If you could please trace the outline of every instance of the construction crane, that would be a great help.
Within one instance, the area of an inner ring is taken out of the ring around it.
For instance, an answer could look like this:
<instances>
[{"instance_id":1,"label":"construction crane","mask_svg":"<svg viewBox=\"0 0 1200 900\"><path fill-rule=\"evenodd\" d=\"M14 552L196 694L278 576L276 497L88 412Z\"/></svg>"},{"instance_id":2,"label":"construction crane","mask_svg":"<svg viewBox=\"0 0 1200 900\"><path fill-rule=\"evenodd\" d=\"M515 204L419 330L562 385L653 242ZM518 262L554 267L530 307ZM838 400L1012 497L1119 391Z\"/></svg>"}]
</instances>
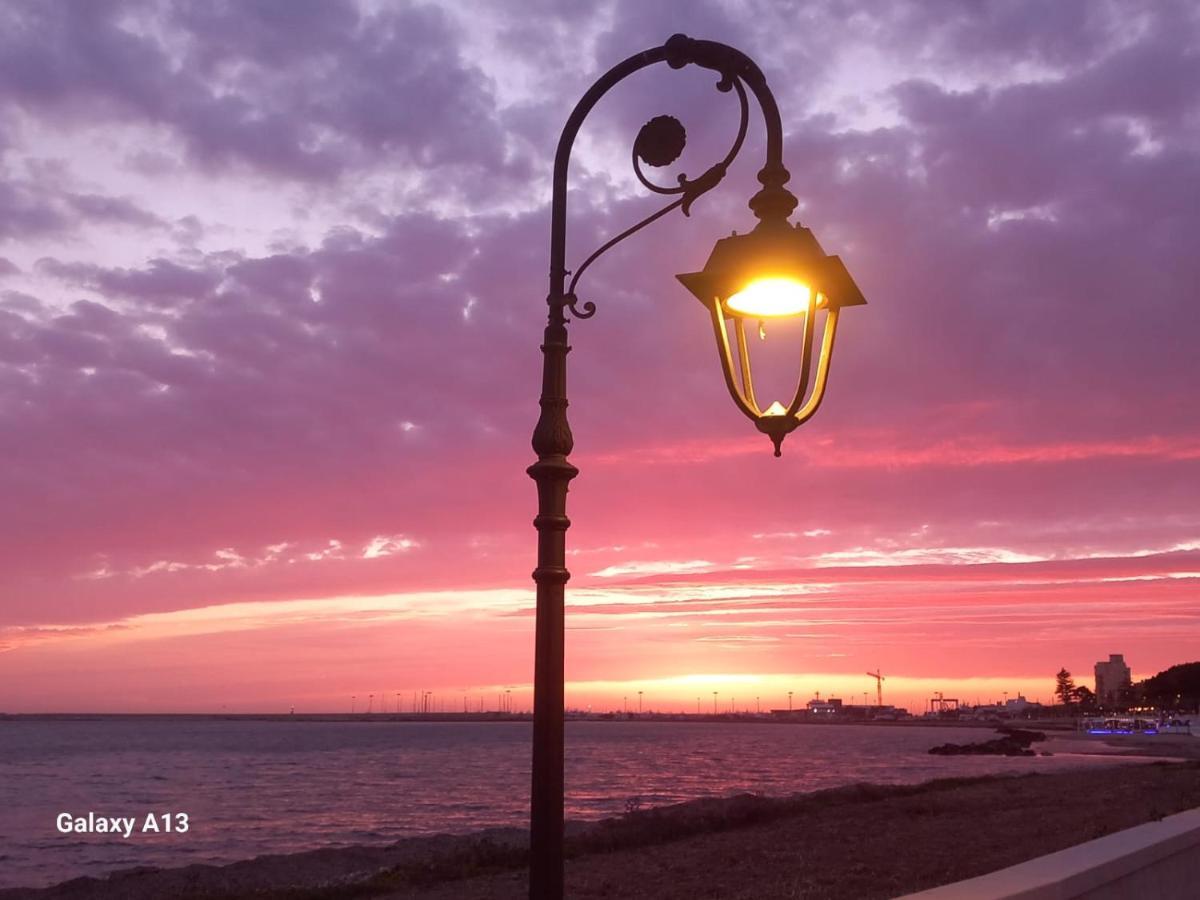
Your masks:
<instances>
[{"instance_id":1,"label":"construction crane","mask_svg":"<svg viewBox=\"0 0 1200 900\"><path fill-rule=\"evenodd\" d=\"M866 675L875 679L877 683L877 705L882 708L882 682L886 678L881 674L881 670L877 669L875 673L867 672Z\"/></svg>"}]
</instances>

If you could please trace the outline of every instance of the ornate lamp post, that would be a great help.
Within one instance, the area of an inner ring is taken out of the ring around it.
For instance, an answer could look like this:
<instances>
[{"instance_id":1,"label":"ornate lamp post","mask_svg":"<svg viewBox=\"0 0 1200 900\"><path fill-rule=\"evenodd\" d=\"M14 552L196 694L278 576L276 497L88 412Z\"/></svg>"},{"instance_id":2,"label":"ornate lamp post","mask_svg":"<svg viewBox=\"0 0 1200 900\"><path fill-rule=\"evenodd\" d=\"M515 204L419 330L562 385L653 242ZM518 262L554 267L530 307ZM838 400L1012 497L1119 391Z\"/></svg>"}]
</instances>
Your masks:
<instances>
[{"instance_id":1,"label":"ornate lamp post","mask_svg":"<svg viewBox=\"0 0 1200 900\"><path fill-rule=\"evenodd\" d=\"M531 813L531 899L556 900L563 894L564 587L570 576L565 564L566 493L578 471L567 459L574 443L566 414L567 316L583 320L595 314L595 304L579 301L575 289L585 269L611 247L677 207L687 215L696 199L719 184L743 144L749 120L748 87L761 109L766 131L766 162L757 176L763 187L748 202L759 223L751 232L719 240L703 270L677 277L710 312L726 383L736 404L774 444L777 457L784 437L814 414L824 395L839 309L866 302L839 257L825 255L808 229L787 222L798 201L784 186L790 177L782 162L783 133L777 104L758 65L740 51L719 43L674 35L663 45L632 56L609 70L585 93L569 117L559 141L554 162L550 262L549 315L542 346L544 357L541 412L531 443L539 459L527 470L538 486L538 564L532 576L537 584ZM738 133L727 156L694 180L679 175L677 186L665 187L647 179L640 164L659 167L675 162L684 148L687 133L677 120L666 115L653 118L639 131L633 147L633 166L640 183L655 193L677 196L671 203L602 245L577 268L568 285L565 262L567 173L573 142L587 114L605 93L628 75L662 61L675 70L693 64L719 73L718 91L736 93L741 111ZM745 324L783 317L803 320L797 389L785 403L761 404L754 388ZM824 319L820 352L812 378L814 339L820 313ZM737 356L736 365L729 335L729 320L733 323Z\"/></svg>"}]
</instances>

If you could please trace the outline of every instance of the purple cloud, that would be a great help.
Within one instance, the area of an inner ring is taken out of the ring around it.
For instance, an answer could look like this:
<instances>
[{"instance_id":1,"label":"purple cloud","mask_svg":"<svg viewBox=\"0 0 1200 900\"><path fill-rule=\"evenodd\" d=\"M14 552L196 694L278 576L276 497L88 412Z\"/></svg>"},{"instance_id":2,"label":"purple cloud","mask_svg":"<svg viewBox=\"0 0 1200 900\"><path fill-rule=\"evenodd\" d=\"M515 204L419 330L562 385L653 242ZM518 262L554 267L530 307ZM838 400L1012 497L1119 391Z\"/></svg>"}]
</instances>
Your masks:
<instances>
[{"instance_id":1,"label":"purple cloud","mask_svg":"<svg viewBox=\"0 0 1200 900\"><path fill-rule=\"evenodd\" d=\"M159 126L182 141L192 162L212 170L243 166L265 174L305 180L332 179L387 154L391 161L429 167L494 165L504 157L504 136L496 119L488 79L459 53L451 24L438 8L409 5L366 14L353 2L267 2L168 5L97 3L82 11L30 3L9 6L0 24L0 96L26 110L67 122L115 120ZM521 175L520 167L502 165L498 174Z\"/></svg>"}]
</instances>

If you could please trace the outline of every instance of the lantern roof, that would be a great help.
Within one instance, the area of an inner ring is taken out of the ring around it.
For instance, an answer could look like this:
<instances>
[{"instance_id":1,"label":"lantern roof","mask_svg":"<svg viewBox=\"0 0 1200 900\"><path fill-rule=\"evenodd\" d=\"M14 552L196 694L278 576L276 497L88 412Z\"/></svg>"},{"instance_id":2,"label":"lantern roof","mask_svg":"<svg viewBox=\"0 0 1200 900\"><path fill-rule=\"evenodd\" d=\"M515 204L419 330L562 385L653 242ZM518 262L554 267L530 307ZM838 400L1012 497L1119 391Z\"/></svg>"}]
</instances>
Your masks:
<instances>
[{"instance_id":1,"label":"lantern roof","mask_svg":"<svg viewBox=\"0 0 1200 900\"><path fill-rule=\"evenodd\" d=\"M784 222L763 222L751 232L718 240L702 271L677 275L678 280L707 308L716 300L723 302L755 281L766 279L787 279L797 282L824 297L823 307L835 309L867 302L839 257L825 254L809 228ZM726 309L726 314L737 316L737 310Z\"/></svg>"}]
</instances>

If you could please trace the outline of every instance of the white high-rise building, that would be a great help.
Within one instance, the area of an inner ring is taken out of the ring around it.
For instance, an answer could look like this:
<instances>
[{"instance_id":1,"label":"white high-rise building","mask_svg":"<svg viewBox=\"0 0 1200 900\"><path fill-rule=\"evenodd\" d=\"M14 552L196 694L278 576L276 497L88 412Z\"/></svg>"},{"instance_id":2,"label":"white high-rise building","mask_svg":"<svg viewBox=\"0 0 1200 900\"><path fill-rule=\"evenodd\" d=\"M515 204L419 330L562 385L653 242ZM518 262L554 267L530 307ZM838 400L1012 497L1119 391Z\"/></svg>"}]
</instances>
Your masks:
<instances>
[{"instance_id":1,"label":"white high-rise building","mask_svg":"<svg viewBox=\"0 0 1200 900\"><path fill-rule=\"evenodd\" d=\"M1123 654L1110 654L1108 662L1097 662L1094 667L1095 681L1095 695L1098 702L1102 705L1110 706L1119 704L1126 699L1126 691L1131 685L1131 671L1123 659Z\"/></svg>"}]
</instances>

